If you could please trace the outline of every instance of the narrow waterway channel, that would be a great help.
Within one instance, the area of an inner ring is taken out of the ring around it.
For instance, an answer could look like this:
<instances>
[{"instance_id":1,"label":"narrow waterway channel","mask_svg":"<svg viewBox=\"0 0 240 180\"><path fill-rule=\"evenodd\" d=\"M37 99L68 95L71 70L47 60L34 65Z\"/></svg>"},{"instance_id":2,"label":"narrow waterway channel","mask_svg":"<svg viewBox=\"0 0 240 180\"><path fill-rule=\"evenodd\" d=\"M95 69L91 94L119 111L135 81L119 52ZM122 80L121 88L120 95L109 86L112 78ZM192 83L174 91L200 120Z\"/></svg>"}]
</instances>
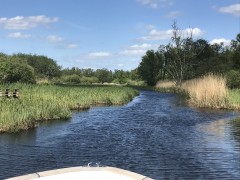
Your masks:
<instances>
[{"instance_id":1,"label":"narrow waterway channel","mask_svg":"<svg viewBox=\"0 0 240 180\"><path fill-rule=\"evenodd\" d=\"M87 111L81 112L74 112L72 118L67 121L54 121L42 123L38 128L16 134L0 134L0 179L46 170L74 166L85 166L91 162L94 166L97 162L101 166L111 166L125 169L140 173L155 179L220 179L239 179L240 175L240 127L234 126L230 123L231 118L238 115L236 112L222 111L202 109L196 109L186 106L178 96L174 94L161 93L150 91L141 91L140 95L127 105L122 106L100 107L94 107Z\"/></svg>"}]
</instances>

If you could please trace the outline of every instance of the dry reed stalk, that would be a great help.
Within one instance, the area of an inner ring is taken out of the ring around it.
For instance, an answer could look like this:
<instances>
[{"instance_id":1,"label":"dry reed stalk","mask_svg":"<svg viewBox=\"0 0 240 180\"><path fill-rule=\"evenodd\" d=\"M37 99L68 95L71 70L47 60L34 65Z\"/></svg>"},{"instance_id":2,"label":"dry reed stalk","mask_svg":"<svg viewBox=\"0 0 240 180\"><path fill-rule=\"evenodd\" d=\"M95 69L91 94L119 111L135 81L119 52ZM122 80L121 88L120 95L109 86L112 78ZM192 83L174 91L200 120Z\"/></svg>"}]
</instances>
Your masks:
<instances>
[{"instance_id":1,"label":"dry reed stalk","mask_svg":"<svg viewBox=\"0 0 240 180\"><path fill-rule=\"evenodd\" d=\"M227 108L227 96L228 92L225 78L211 74L210 74L201 78L188 81L187 81L183 83L181 88L188 92L190 99L190 103L198 107L222 108Z\"/></svg>"},{"instance_id":2,"label":"dry reed stalk","mask_svg":"<svg viewBox=\"0 0 240 180\"><path fill-rule=\"evenodd\" d=\"M165 88L171 88L175 87L175 82L173 81L158 81L156 85L157 90L158 89Z\"/></svg>"}]
</instances>

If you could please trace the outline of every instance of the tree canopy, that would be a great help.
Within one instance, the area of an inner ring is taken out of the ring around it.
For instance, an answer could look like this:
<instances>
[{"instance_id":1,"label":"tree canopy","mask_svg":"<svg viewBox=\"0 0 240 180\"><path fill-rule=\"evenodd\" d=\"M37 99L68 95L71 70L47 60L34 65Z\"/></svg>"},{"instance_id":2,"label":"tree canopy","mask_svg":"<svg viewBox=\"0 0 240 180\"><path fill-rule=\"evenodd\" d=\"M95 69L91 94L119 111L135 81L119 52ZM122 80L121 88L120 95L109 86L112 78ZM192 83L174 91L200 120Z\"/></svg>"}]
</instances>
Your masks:
<instances>
[{"instance_id":1,"label":"tree canopy","mask_svg":"<svg viewBox=\"0 0 240 180\"><path fill-rule=\"evenodd\" d=\"M166 45L160 45L157 51L152 50L148 50L142 59L138 68L138 72L141 78L146 81L147 85L155 85L158 80L163 80L166 78L174 81L176 85L181 86L182 81L185 80L199 77L209 73L219 74L225 76L230 76L226 78L231 82L234 82L234 87L238 86L240 88L240 79L238 83L236 80L240 78L235 78L240 72L240 34L236 35L236 40L232 40L230 45L224 45L223 43L217 44L210 44L206 40L202 39L198 39L194 40L191 31L188 37L183 37L183 33L177 26L174 21L172 28L173 33L172 37L172 41Z\"/></svg>"}]
</instances>

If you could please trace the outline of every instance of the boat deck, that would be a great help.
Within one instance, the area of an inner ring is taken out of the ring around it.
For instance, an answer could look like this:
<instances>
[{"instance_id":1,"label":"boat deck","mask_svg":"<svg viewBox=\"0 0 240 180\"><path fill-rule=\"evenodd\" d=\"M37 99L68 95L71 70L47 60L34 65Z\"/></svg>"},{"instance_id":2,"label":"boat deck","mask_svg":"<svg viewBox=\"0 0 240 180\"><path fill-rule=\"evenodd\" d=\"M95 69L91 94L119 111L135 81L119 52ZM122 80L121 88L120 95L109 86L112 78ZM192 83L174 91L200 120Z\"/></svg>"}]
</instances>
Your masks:
<instances>
[{"instance_id":1,"label":"boat deck","mask_svg":"<svg viewBox=\"0 0 240 180\"><path fill-rule=\"evenodd\" d=\"M117 168L111 167L73 167L69 168L59 169L35 173L22 176L14 177L7 180L30 180L30 179L34 180L38 179L45 180L56 180L54 179L63 180L67 179L70 180L80 180L78 179L85 180L115 180L152 180L152 179L142 175L129 171Z\"/></svg>"}]
</instances>

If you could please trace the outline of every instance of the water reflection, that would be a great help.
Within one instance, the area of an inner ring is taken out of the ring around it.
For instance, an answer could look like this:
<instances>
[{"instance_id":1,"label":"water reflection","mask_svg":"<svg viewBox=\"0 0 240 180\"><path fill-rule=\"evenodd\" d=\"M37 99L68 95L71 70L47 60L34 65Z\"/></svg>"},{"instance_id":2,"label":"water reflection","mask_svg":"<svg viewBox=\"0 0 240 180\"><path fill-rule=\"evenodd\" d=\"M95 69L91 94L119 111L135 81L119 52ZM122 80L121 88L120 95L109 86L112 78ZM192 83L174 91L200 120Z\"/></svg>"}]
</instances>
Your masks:
<instances>
[{"instance_id":1,"label":"water reflection","mask_svg":"<svg viewBox=\"0 0 240 180\"><path fill-rule=\"evenodd\" d=\"M0 135L1 139L0 137L0 143L1 145L6 144L11 144L15 145L20 144L35 144L36 138L36 129L30 129L27 131L23 131L19 133L13 134L7 134L9 133L2 134Z\"/></svg>"},{"instance_id":2,"label":"water reflection","mask_svg":"<svg viewBox=\"0 0 240 180\"><path fill-rule=\"evenodd\" d=\"M231 133L233 137L236 142L236 148L238 148L239 149L239 153L240 151L240 123L230 123L231 131Z\"/></svg>"}]
</instances>

